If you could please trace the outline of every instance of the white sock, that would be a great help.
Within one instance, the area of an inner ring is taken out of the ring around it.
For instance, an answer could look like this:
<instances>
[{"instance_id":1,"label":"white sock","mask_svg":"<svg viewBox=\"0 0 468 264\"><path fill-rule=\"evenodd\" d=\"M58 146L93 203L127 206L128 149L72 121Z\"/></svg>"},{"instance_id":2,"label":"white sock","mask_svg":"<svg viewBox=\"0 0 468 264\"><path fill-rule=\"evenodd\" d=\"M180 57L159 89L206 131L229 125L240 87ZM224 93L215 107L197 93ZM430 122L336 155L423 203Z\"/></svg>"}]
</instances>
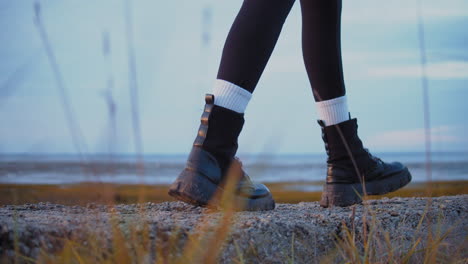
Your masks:
<instances>
[{"instance_id":1,"label":"white sock","mask_svg":"<svg viewBox=\"0 0 468 264\"><path fill-rule=\"evenodd\" d=\"M223 80L217 79L214 84L213 89L214 100L214 104L231 110L240 113L244 113L247 106L252 96L252 93L232 83Z\"/></svg>"},{"instance_id":2,"label":"white sock","mask_svg":"<svg viewBox=\"0 0 468 264\"><path fill-rule=\"evenodd\" d=\"M347 99L346 95L340 97L328 100L317 102L316 103L318 114L319 119L325 123L325 126L329 126L333 125L349 120L349 112L347 103Z\"/></svg>"}]
</instances>

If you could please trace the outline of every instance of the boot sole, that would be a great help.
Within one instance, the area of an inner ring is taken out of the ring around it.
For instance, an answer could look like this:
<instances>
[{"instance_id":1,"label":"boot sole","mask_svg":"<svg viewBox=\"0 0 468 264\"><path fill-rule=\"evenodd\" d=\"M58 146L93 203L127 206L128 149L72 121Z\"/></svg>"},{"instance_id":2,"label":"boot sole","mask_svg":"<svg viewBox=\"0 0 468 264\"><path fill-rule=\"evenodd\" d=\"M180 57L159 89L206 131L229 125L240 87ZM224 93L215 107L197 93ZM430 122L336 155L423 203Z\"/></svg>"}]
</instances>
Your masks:
<instances>
[{"instance_id":1,"label":"boot sole","mask_svg":"<svg viewBox=\"0 0 468 264\"><path fill-rule=\"evenodd\" d=\"M184 170L170 187L168 194L176 199L193 205L217 209L222 208L220 200L220 196L222 195L223 189L204 177L188 170ZM273 210L275 207L275 202L270 192L267 196L255 198L248 198L239 196L235 196L234 201L231 202L235 211L254 211Z\"/></svg>"},{"instance_id":2,"label":"boot sole","mask_svg":"<svg viewBox=\"0 0 468 264\"><path fill-rule=\"evenodd\" d=\"M344 207L356 204L362 203L362 197L364 193L361 183L356 183L354 184L325 184L323 188L322 196L320 204L323 207L337 206ZM368 195L380 195L395 191L403 187L409 183L412 178L409 171L406 167L401 173L395 174L386 178L365 183L366 193Z\"/></svg>"}]
</instances>

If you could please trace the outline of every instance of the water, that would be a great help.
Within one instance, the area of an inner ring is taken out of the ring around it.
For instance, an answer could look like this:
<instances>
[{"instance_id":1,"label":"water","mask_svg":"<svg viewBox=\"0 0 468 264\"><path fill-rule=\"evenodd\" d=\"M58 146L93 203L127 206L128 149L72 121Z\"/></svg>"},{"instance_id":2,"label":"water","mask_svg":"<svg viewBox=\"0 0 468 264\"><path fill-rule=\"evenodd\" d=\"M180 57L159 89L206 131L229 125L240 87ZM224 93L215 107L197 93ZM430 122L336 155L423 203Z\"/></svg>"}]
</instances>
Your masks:
<instances>
[{"instance_id":1,"label":"water","mask_svg":"<svg viewBox=\"0 0 468 264\"><path fill-rule=\"evenodd\" d=\"M186 160L187 155L148 155L144 157L145 163L145 175L139 175L135 162L135 157L128 155L118 155L111 158L106 155L98 155L88 156L90 162L85 165L74 155L11 155L1 154L0 159L0 183L33 184L68 184L84 182L97 182L127 184L168 184L172 182L183 168ZM326 156L318 154L308 154L306 155L270 155L266 156L252 155L240 155L246 171L254 180L267 183L278 182L320 182L324 181L326 168L325 164ZM468 180L468 153L433 153L432 176L434 181L459 180ZM408 166L413 176L413 182L422 182L427 181L425 167L425 153L379 153L375 155L386 161L400 161Z\"/></svg>"}]
</instances>

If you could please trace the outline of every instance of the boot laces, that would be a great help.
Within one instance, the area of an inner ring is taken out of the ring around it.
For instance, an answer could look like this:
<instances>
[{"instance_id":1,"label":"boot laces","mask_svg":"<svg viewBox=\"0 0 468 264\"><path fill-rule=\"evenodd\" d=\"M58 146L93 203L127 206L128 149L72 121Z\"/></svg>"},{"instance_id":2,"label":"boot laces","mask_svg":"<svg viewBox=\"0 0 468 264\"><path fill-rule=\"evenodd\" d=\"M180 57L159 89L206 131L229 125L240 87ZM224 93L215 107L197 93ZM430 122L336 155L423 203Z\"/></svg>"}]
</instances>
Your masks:
<instances>
[{"instance_id":1,"label":"boot laces","mask_svg":"<svg viewBox=\"0 0 468 264\"><path fill-rule=\"evenodd\" d=\"M378 163L383 163L383 162L380 158L375 156L371 154L368 148L364 148L365 151L369 157L373 160Z\"/></svg>"}]
</instances>

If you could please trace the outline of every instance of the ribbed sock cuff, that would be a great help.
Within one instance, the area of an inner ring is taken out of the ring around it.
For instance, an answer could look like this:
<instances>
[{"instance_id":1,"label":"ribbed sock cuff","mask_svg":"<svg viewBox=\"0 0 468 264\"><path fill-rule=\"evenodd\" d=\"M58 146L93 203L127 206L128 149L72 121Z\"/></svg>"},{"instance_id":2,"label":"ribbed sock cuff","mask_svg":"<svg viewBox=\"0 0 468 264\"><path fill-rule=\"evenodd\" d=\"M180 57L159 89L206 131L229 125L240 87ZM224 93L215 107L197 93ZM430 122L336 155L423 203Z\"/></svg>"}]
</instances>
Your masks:
<instances>
[{"instance_id":1,"label":"ribbed sock cuff","mask_svg":"<svg viewBox=\"0 0 468 264\"><path fill-rule=\"evenodd\" d=\"M247 106L252 96L250 92L232 83L223 80L217 79L214 84L213 89L214 100L214 104L231 110L240 113L244 113Z\"/></svg>"},{"instance_id":2,"label":"ribbed sock cuff","mask_svg":"<svg viewBox=\"0 0 468 264\"><path fill-rule=\"evenodd\" d=\"M349 120L349 113L346 94L345 96L343 96L328 100L319 102L316 103L318 114L319 119L325 123L325 126L329 126L333 125Z\"/></svg>"}]
</instances>

